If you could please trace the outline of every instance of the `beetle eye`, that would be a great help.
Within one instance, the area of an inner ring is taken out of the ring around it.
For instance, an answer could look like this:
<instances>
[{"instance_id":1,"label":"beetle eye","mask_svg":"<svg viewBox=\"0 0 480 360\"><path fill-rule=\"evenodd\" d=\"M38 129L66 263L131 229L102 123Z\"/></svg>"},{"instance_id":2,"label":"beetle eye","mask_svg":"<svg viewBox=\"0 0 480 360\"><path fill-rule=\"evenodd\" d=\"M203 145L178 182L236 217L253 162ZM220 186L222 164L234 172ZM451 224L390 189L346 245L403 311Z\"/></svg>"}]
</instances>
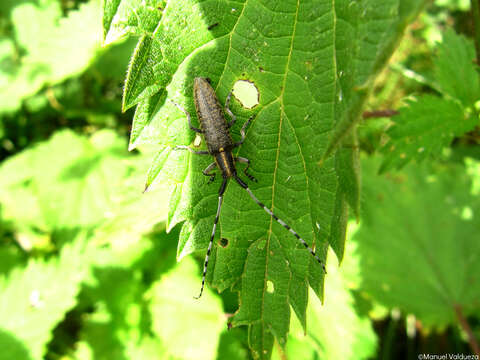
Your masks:
<instances>
[{"instance_id":1,"label":"beetle eye","mask_svg":"<svg viewBox=\"0 0 480 360\"><path fill-rule=\"evenodd\" d=\"M207 82L211 85L211 79L207 77L208 78L205 78Z\"/></svg>"}]
</instances>

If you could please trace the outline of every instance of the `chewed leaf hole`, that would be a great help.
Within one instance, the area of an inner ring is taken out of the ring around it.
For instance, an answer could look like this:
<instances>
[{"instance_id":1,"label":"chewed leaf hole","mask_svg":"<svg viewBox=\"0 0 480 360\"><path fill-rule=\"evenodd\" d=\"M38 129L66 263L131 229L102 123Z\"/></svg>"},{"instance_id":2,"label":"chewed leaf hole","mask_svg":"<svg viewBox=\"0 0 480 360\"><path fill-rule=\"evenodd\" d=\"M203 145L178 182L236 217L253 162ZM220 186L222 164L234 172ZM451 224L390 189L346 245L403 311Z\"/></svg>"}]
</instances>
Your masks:
<instances>
[{"instance_id":1,"label":"chewed leaf hole","mask_svg":"<svg viewBox=\"0 0 480 360\"><path fill-rule=\"evenodd\" d=\"M193 145L195 147L199 147L201 145L202 139L200 135L198 134L197 134L194 140Z\"/></svg>"},{"instance_id":2,"label":"chewed leaf hole","mask_svg":"<svg viewBox=\"0 0 480 360\"><path fill-rule=\"evenodd\" d=\"M250 109L254 107L259 104L259 93L258 89L253 82L246 80L238 80L233 87L233 94L237 100L241 103L244 108Z\"/></svg>"},{"instance_id":3,"label":"chewed leaf hole","mask_svg":"<svg viewBox=\"0 0 480 360\"><path fill-rule=\"evenodd\" d=\"M274 291L274 284L271 280L267 280L267 292L269 293L273 293Z\"/></svg>"},{"instance_id":4,"label":"chewed leaf hole","mask_svg":"<svg viewBox=\"0 0 480 360\"><path fill-rule=\"evenodd\" d=\"M221 238L219 242L219 245L223 247L224 248L226 248L228 246L229 242L229 240L225 238Z\"/></svg>"}]
</instances>

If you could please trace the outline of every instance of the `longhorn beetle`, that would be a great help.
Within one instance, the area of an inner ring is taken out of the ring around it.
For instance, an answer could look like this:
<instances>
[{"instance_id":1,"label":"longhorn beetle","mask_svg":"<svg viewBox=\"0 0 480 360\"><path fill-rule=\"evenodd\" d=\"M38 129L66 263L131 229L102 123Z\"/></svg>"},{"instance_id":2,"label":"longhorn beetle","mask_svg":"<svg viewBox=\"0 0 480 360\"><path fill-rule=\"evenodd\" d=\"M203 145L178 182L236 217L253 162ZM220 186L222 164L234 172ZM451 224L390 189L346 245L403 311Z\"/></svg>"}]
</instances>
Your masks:
<instances>
[{"instance_id":1,"label":"longhorn beetle","mask_svg":"<svg viewBox=\"0 0 480 360\"><path fill-rule=\"evenodd\" d=\"M238 175L235 164L237 162L246 164L244 174L252 181L257 181L248 171L251 162L246 158L233 156L232 150L242 144L245 139L245 130L251 121L252 117L240 128L241 140L234 143L228 130L236 122L236 117L229 108L232 91L228 95L225 104L225 112L232 118L228 123L225 118L220 104L214 90L206 78L196 77L194 81L194 102L201 129L197 128L192 125L190 114L178 104L172 103L186 115L191 130L204 135L208 151L197 151L187 146L177 146L175 150L187 150L195 154L213 156L214 161L203 170L203 174L210 177L209 183L214 181L216 173L212 172L216 167L221 171L223 179L218 194L218 206L211 236L204 262L201 290L197 300L202 296L204 288L209 258L211 251L220 214L223 198L227 183L231 177L242 187L259 206L281 225L295 236L315 258L321 265L325 272L325 267L322 261L311 247L288 225L257 199L248 186Z\"/></svg>"}]
</instances>

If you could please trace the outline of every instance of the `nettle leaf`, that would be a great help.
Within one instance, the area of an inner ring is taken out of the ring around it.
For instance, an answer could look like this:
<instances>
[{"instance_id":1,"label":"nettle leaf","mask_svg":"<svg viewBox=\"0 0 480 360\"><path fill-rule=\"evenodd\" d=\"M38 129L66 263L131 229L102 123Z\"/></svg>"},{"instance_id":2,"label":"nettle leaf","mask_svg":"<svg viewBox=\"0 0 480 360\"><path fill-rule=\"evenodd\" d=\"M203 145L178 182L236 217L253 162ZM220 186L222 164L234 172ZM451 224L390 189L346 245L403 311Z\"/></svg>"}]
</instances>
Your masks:
<instances>
[{"instance_id":1,"label":"nettle leaf","mask_svg":"<svg viewBox=\"0 0 480 360\"><path fill-rule=\"evenodd\" d=\"M394 168L400 168L413 159L420 161L431 156L438 156L443 148L449 145L456 136L460 136L477 126L478 120L467 114L458 102L429 95L425 95L415 100L407 101L407 106L400 110L400 114L392 118L394 124L387 132L390 138L389 142L381 149L386 155L380 168L381 172Z\"/></svg>"},{"instance_id":2,"label":"nettle leaf","mask_svg":"<svg viewBox=\"0 0 480 360\"><path fill-rule=\"evenodd\" d=\"M471 113L475 103L480 97L480 85L477 67L474 63L475 57L475 51L473 43L462 36L458 35L452 30L447 30L444 35L442 43L438 44L438 53L434 61L434 71L438 89L444 94L445 98L429 95L425 95L414 101L407 101L407 106L402 108L399 115L392 118L393 125L387 133L391 137L381 151L386 155L380 169L381 172L394 168L400 168L413 159L420 161L430 156L439 154L444 147L449 145L455 137L461 136L472 130L479 124L476 112Z\"/></svg>"},{"instance_id":3,"label":"nettle leaf","mask_svg":"<svg viewBox=\"0 0 480 360\"><path fill-rule=\"evenodd\" d=\"M133 243L143 234L150 231L155 224L167 218L168 202L163 201L167 195L167 187L159 187L142 196L140 190L143 185L144 178L141 174L147 170L151 159L147 156L133 156L125 151L125 141L113 131L108 130L98 131L89 138L80 136L69 130L64 130L56 133L47 141L41 143L10 158L0 166L0 202L2 209L2 218L7 221L11 221L20 237L27 236L31 242L48 240L49 236L56 231L81 227L95 229L97 241L104 243ZM46 239L38 238L43 235Z\"/></svg>"},{"instance_id":4,"label":"nettle leaf","mask_svg":"<svg viewBox=\"0 0 480 360\"><path fill-rule=\"evenodd\" d=\"M478 295L480 288L480 244L475 236L480 224L480 203L477 196L472 196L474 189L472 182L478 182L480 166L471 164L468 174L464 166L451 164L447 166L436 164L409 165L401 172L382 177L376 176L377 161L367 160L362 162L364 170L364 194L370 201L363 203L361 227L354 236L361 262L362 283L359 287L388 308L397 307L407 313L413 313L424 325L440 327L456 322L455 307L460 307L467 316L480 305Z\"/></svg>"},{"instance_id":5,"label":"nettle leaf","mask_svg":"<svg viewBox=\"0 0 480 360\"><path fill-rule=\"evenodd\" d=\"M460 100L464 107L472 107L480 97L480 86L479 75L477 71L478 66L475 63L476 56L473 42L461 35L457 35L452 29L448 29L443 36L443 41L438 44L438 54L434 61L435 66L434 71L440 90L446 95L454 98Z\"/></svg>"},{"instance_id":6,"label":"nettle leaf","mask_svg":"<svg viewBox=\"0 0 480 360\"><path fill-rule=\"evenodd\" d=\"M80 287L80 283L88 276L89 266L89 256L87 255L84 236L80 235L73 243L65 246L57 258L51 258L47 260L30 260L25 268L16 268L6 276L0 276L0 311L2 315L0 321L0 343L2 347L0 359L42 359L47 345L52 335L52 331L63 318L66 312L76 304L76 297Z\"/></svg>"},{"instance_id":7,"label":"nettle leaf","mask_svg":"<svg viewBox=\"0 0 480 360\"><path fill-rule=\"evenodd\" d=\"M198 267L192 260L187 259L164 275L161 279L153 284L151 291L151 298L150 309L152 316L152 331L168 349L169 356L178 359L214 359L216 354L221 332L226 328L220 299L208 293L205 294L205 301L199 302L191 296L191 289L198 284L200 277L195 272ZM189 324L186 329L183 324Z\"/></svg>"},{"instance_id":8,"label":"nettle leaf","mask_svg":"<svg viewBox=\"0 0 480 360\"><path fill-rule=\"evenodd\" d=\"M427 1L407 0L388 0L384 1L372 0L367 0L361 2L343 1L335 2L335 12L337 20L335 24L336 66L338 80L335 116L337 125L331 137L324 157L328 156L336 150L350 133L359 120L364 104L373 88L374 81L377 75L383 68L400 40L407 25L416 17Z\"/></svg>"},{"instance_id":9,"label":"nettle leaf","mask_svg":"<svg viewBox=\"0 0 480 360\"><path fill-rule=\"evenodd\" d=\"M108 130L98 132L89 139L78 135L71 131L65 130L56 133L48 140L5 161L0 168L0 202L3 208L3 217L14 222L20 229L27 226L40 231L49 232L63 228L90 227L103 222L110 212L114 211L115 203L116 187L123 184L123 179L130 169L124 163L125 158L124 141L113 132Z\"/></svg>"},{"instance_id":10,"label":"nettle leaf","mask_svg":"<svg viewBox=\"0 0 480 360\"><path fill-rule=\"evenodd\" d=\"M260 104L252 110L243 109L235 99L230 106L239 119L232 130L233 138L238 139L239 130L248 117L256 115L249 128L246 141L236 153L251 160L251 171L258 179L258 184L251 184L252 191L271 209L316 248L321 257L325 258L328 245L332 244L341 259L343 252L347 201L358 209L359 170L355 168L357 155L353 146L336 160L333 155L351 129L367 93L364 88L388 59L408 20L420 8L417 4L406 11L401 0L353 2L347 1L307 1L257 2L197 1L170 1L152 36L145 35L140 39L130 65L124 92L124 109L137 105L129 147L154 144L160 151L148 175L147 187L157 181L159 175L171 184L170 210L168 229L183 221L178 250L178 258L207 247L217 205L218 182L210 187L201 172L212 160L207 157L197 157L188 152L172 151L173 146L190 144L194 138L184 114L167 99L180 104L192 114L193 120L197 124L192 98L192 86L194 77L209 77L222 104L237 79L246 79L254 83L259 92ZM249 344L256 358L269 358L275 337L283 346L287 338L291 307L305 328L309 285L320 298L323 292L323 273L320 266L293 236L261 210L240 187L232 183L227 187L217 235L225 239L226 247L215 246L209 263L208 282L220 291L231 287L240 292L240 308L232 320L232 325L249 325ZM338 181L340 173L350 177L340 187Z\"/></svg>"},{"instance_id":11,"label":"nettle leaf","mask_svg":"<svg viewBox=\"0 0 480 360\"><path fill-rule=\"evenodd\" d=\"M275 354L274 359L368 359L376 354L377 338L369 318L365 315L359 315L356 310L355 300L349 289L348 283L352 276L360 276L358 267L354 269L354 261L358 261L358 257L347 259L347 267L338 268L337 263L329 258L328 275L325 280L325 294L324 305L317 299L313 298L309 303L307 311L309 325L306 334L299 321L293 320L287 345L284 350L285 356ZM353 270L350 274L345 274L345 270Z\"/></svg>"},{"instance_id":12,"label":"nettle leaf","mask_svg":"<svg viewBox=\"0 0 480 360\"><path fill-rule=\"evenodd\" d=\"M109 44L125 37L130 34L137 35L152 34L161 18L166 2L165 0L104 0L103 5L103 21L104 43Z\"/></svg>"},{"instance_id":13,"label":"nettle leaf","mask_svg":"<svg viewBox=\"0 0 480 360\"><path fill-rule=\"evenodd\" d=\"M80 5L78 10L70 11L67 17L63 16L60 2L49 0L40 2L17 2L15 6L11 5L11 20L15 38L11 40L2 39L1 46L0 87L0 108L4 112L13 112L19 108L23 99L34 94L46 84L53 84L58 83L73 75L78 75L86 69L94 58L101 45L101 25L99 1L91 1Z\"/></svg>"}]
</instances>

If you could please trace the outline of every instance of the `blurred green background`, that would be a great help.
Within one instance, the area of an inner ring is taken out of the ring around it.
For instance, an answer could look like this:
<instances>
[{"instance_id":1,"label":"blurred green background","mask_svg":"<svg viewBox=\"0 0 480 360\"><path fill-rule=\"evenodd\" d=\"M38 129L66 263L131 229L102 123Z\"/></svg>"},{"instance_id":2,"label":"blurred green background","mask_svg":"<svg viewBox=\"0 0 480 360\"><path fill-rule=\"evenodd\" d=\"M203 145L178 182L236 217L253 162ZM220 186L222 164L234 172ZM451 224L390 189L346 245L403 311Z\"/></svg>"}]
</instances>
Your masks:
<instances>
[{"instance_id":1,"label":"blurred green background","mask_svg":"<svg viewBox=\"0 0 480 360\"><path fill-rule=\"evenodd\" d=\"M201 302L191 299L199 287L203 254L175 262L179 228L165 233L169 195L160 178L155 187L142 195L146 174L155 152L146 146L129 153L127 147L133 111L121 112L122 88L128 63L138 39L130 38L102 47L102 6L99 0L1 0L0 11L0 359L249 359L246 328L227 329L227 320L239 305L236 294L227 290L219 295L208 289ZM378 152L391 121L389 117L366 115L359 127L363 190L360 222L350 220L344 261L339 268L334 254L329 255L323 307L315 296L310 296L307 334L293 316L287 347L274 346L274 359L416 359L418 354L473 353L480 337L480 285L477 280L480 269L480 199L480 158L478 130L455 137L451 147L419 164L412 163L399 170L378 175L384 156ZM366 111L398 110L407 96L434 93L435 76L431 65L447 27L472 39L474 33L469 1L436 0L410 25L396 53L376 83Z\"/></svg>"}]
</instances>

